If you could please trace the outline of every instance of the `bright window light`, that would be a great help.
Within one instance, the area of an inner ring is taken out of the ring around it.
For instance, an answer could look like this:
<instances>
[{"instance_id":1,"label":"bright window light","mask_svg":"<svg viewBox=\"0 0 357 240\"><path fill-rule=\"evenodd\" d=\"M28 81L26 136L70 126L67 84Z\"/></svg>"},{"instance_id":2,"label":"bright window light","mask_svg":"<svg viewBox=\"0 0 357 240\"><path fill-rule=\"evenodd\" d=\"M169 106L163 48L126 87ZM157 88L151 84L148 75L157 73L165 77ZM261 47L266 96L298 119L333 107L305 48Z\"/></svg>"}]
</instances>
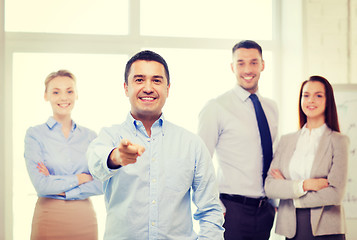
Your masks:
<instances>
[{"instance_id":1,"label":"bright window light","mask_svg":"<svg viewBox=\"0 0 357 240\"><path fill-rule=\"evenodd\" d=\"M248 1L244 0L197 0L193 1L189 0L172 1L162 0L141 0L141 34L153 36L188 37L217 38L245 39L268 40L272 40L272 0L252 0Z\"/></svg>"},{"instance_id":2,"label":"bright window light","mask_svg":"<svg viewBox=\"0 0 357 240\"><path fill-rule=\"evenodd\" d=\"M77 77L78 97L72 116L74 121L97 132L104 126L108 126L124 120L129 109L129 103L124 93L123 82L124 67L127 60L127 55L97 55L87 54L15 53L13 57L13 157L13 214L14 218L13 227L14 240L30 239L31 224L37 196L27 172L25 161L23 156L24 150L24 137L28 127L44 123L52 113L50 104L44 100L44 80L49 73L61 69L68 69ZM105 209L103 196L91 197L98 219L99 240L103 237L106 212Z\"/></svg>"},{"instance_id":3,"label":"bright window light","mask_svg":"<svg viewBox=\"0 0 357 240\"><path fill-rule=\"evenodd\" d=\"M26 0L5 0L5 31L12 32L33 32L56 33L92 34L124 35L128 33L128 0L116 1L118 0L60 0L34 0L30 1Z\"/></svg>"},{"instance_id":4,"label":"bright window light","mask_svg":"<svg viewBox=\"0 0 357 240\"><path fill-rule=\"evenodd\" d=\"M28 32L30 37L35 36L39 33L60 33L71 39L72 34L109 35L123 35L124 42L108 42L108 48L116 49L117 44L124 46L122 54L85 54L86 51L100 53L100 49L83 49L83 54L73 53L60 53L62 49L55 49L56 53L44 46L44 53L36 53L39 43L31 41L25 44L25 50L15 41L9 40L9 58L8 71L12 71L12 128L13 159L9 159L13 166L13 240L30 239L31 224L37 196L28 175L24 158L24 138L28 127L44 123L52 113L51 105L44 101L44 80L49 73L61 69L70 70L76 76L79 97L71 117L78 123L99 133L102 127L123 122L130 110L130 103L124 92L124 68L129 54L138 49L151 49L164 57L170 69L171 85L169 97L163 110L166 119L193 132L197 132L198 114L206 102L231 89L237 82L231 70L231 49L218 50L211 46L206 46L212 49L197 49L181 48L188 38L216 39L219 44L222 39L249 39L273 42L273 0L184 0L176 1L154 0L136 1L122 0L5 0L5 32ZM259 90L262 95L274 99L273 62L273 51L264 51L265 69L259 82ZM103 196L91 198L97 215L99 231L99 239L103 238L106 214ZM147 36L170 37L178 39L170 47L159 38L153 42ZM131 17L129 9L141 15ZM154 46L167 46L167 48L150 48ZM199 226L195 222L194 229L198 232ZM43 39L42 43L46 46L47 40ZM138 36L136 30L141 29ZM88 42L93 42L90 36Z\"/></svg>"},{"instance_id":5,"label":"bright window light","mask_svg":"<svg viewBox=\"0 0 357 240\"><path fill-rule=\"evenodd\" d=\"M167 119L193 132L197 132L198 118L198 114L207 101L233 88L237 81L231 69L231 65L232 58L231 49L223 50L195 49L151 49L164 57L168 64L171 78L171 85L169 97L165 106L164 112ZM272 98L273 93L272 60L272 53L268 51L263 53L266 64L266 68L261 75L259 91L263 96Z\"/></svg>"},{"instance_id":6,"label":"bright window light","mask_svg":"<svg viewBox=\"0 0 357 240\"><path fill-rule=\"evenodd\" d=\"M98 133L102 127L120 123L124 120L130 109L130 104L124 93L123 84L124 67L127 60L127 55L62 54L44 53L15 53L13 64L13 143L15 147L13 152L14 158L14 194L13 198L14 214L14 240L27 239L30 233L32 217L37 197L34 189L28 176L23 155L23 144L25 133L28 127L39 124L44 123L52 113L50 105L43 98L45 77L51 72L61 69L67 69L73 72L77 78L77 84L79 97L73 112L73 118L77 123L92 129ZM196 133L198 122L198 113L207 101L229 90L236 84L236 79L231 70L231 50L187 49L162 49L151 49L164 57L168 64L171 78L171 85L169 97L163 111L166 119ZM261 77L261 83L265 85L261 91L264 96L271 97L270 89L265 86L272 86L271 70L273 67L271 63L271 52L264 52L266 68ZM103 197L91 197L97 213L100 238L104 232L105 214L104 201ZM200 229L195 222L195 230Z\"/></svg>"}]
</instances>

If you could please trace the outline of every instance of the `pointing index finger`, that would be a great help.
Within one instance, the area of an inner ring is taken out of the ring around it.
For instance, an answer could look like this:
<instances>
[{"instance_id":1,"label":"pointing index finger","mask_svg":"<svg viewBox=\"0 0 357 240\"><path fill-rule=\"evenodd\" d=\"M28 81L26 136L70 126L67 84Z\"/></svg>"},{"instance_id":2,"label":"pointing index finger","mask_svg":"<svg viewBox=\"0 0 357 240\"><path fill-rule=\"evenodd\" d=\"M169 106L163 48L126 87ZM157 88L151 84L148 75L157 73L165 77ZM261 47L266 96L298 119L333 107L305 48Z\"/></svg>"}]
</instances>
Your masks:
<instances>
[{"instance_id":1,"label":"pointing index finger","mask_svg":"<svg viewBox=\"0 0 357 240\"><path fill-rule=\"evenodd\" d=\"M121 139L120 144L124 146L125 147L129 147L127 146L131 143L126 139Z\"/></svg>"}]
</instances>

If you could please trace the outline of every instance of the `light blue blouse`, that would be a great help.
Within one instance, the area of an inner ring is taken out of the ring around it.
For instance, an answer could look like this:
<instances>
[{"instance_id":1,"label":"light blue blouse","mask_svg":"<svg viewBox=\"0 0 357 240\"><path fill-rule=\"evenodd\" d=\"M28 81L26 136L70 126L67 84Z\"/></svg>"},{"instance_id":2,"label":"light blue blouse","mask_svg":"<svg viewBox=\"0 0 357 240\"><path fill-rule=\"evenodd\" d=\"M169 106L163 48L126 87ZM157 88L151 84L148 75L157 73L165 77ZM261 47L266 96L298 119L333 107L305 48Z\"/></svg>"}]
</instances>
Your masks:
<instances>
[{"instance_id":1,"label":"light blue blouse","mask_svg":"<svg viewBox=\"0 0 357 240\"><path fill-rule=\"evenodd\" d=\"M85 199L93 195L98 195L103 193L102 188L102 182L95 180L79 185L78 180L76 175L82 173L89 173L87 160L85 155L88 145L96 136L95 132L84 127L80 126L73 122L71 131L68 138L64 137L61 124L56 121L51 116L46 123L34 127L30 127L27 131L25 138L25 158L29 175L39 197L43 197L67 200L78 200ZM46 176L37 169L37 164L43 162L49 171L50 175ZM56 195L64 192L65 196Z\"/></svg>"}]
</instances>

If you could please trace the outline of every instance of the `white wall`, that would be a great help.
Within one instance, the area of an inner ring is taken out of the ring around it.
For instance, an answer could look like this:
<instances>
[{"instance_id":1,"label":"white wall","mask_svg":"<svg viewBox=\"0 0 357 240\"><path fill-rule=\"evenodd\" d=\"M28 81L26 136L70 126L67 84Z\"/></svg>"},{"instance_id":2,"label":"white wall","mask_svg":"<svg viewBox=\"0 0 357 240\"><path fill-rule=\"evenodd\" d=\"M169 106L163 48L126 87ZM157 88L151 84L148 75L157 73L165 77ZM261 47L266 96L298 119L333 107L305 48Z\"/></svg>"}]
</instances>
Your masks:
<instances>
[{"instance_id":1,"label":"white wall","mask_svg":"<svg viewBox=\"0 0 357 240\"><path fill-rule=\"evenodd\" d=\"M304 80L303 67L303 47L302 42L303 37L302 35L303 31L302 18L303 14L302 3L301 1L281 1L281 58L280 70L281 70L280 103L280 134L284 134L298 130L298 113L297 109L298 105L298 95L300 84Z\"/></svg>"},{"instance_id":2,"label":"white wall","mask_svg":"<svg viewBox=\"0 0 357 240\"><path fill-rule=\"evenodd\" d=\"M303 13L303 21L304 67L305 77L311 75L322 75L328 79L332 84L357 84L357 0L304 0ZM347 219L347 240L357 240L357 219Z\"/></svg>"},{"instance_id":3,"label":"white wall","mask_svg":"<svg viewBox=\"0 0 357 240\"><path fill-rule=\"evenodd\" d=\"M281 63L279 67L281 68L281 86L277 86L280 90L280 97L279 101L280 109L280 134L284 134L296 130L298 123L298 93L301 82L309 76L313 74L320 74L326 76L332 83L337 84L357 83L357 0L351 0L350 19L352 20L349 24L351 34L347 34L347 0L315 0L287 1L281 0ZM357 219L347 219L347 240L357 240Z\"/></svg>"},{"instance_id":4,"label":"white wall","mask_svg":"<svg viewBox=\"0 0 357 240\"><path fill-rule=\"evenodd\" d=\"M4 134L5 128L5 99L4 95L5 91L4 70L4 0L0 0L0 239L5 239L5 150L4 146L5 138L5 132Z\"/></svg>"},{"instance_id":5,"label":"white wall","mask_svg":"<svg viewBox=\"0 0 357 240\"><path fill-rule=\"evenodd\" d=\"M304 24L305 68L308 75L322 75L330 81L334 83L348 83L349 75L349 61L347 53L349 48L348 43L349 39L348 28L348 0L305 0L304 7Z\"/></svg>"}]
</instances>

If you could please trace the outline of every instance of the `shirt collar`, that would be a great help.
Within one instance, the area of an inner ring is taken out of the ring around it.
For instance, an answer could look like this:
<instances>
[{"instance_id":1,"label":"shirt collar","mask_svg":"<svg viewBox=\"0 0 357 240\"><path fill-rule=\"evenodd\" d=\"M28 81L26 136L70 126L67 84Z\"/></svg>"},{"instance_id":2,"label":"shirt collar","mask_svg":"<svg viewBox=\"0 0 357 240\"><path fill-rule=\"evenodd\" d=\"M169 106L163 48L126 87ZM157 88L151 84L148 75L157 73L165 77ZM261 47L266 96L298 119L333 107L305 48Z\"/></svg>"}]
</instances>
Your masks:
<instances>
[{"instance_id":1,"label":"shirt collar","mask_svg":"<svg viewBox=\"0 0 357 240\"><path fill-rule=\"evenodd\" d=\"M234 93L244 102L246 102L249 97L251 94L251 93L241 87L240 85L236 84L234 88L233 89ZM260 96L258 92L254 93L257 95L260 100Z\"/></svg>"},{"instance_id":2,"label":"shirt collar","mask_svg":"<svg viewBox=\"0 0 357 240\"><path fill-rule=\"evenodd\" d=\"M129 112L127 116L126 122L128 123L131 130L136 136L138 131L140 127L144 127L141 121L139 120L134 119L130 112ZM154 128L159 127L162 133L162 135L165 135L166 127L166 121L163 115L162 113L158 120L156 120L152 126L152 128Z\"/></svg>"},{"instance_id":3,"label":"shirt collar","mask_svg":"<svg viewBox=\"0 0 357 240\"><path fill-rule=\"evenodd\" d=\"M57 125L61 126L61 124L54 119L52 115L51 117L49 117L46 123L49 129L51 129L51 130ZM77 127L77 125L72 119L72 127L71 131L73 132Z\"/></svg>"},{"instance_id":4,"label":"shirt collar","mask_svg":"<svg viewBox=\"0 0 357 240\"><path fill-rule=\"evenodd\" d=\"M323 132L328 128L325 122L323 125L317 128L315 128L311 129L311 135L313 135L317 137L318 137L322 136ZM306 127L306 124L305 124L302 129L301 132L302 130L301 134L307 135L305 134L310 134L310 130Z\"/></svg>"}]
</instances>

